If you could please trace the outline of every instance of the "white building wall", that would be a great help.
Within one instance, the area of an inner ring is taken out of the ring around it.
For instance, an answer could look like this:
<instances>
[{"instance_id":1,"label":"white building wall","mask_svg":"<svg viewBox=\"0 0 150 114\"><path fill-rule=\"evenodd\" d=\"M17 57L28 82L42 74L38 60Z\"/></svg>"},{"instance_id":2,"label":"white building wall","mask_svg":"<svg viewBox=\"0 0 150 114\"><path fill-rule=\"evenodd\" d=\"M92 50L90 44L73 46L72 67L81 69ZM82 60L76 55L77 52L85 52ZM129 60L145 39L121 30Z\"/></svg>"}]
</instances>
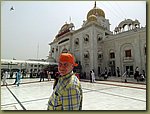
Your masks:
<instances>
[{"instance_id":1,"label":"white building wall","mask_svg":"<svg viewBox=\"0 0 150 114\"><path fill-rule=\"evenodd\" d=\"M59 54L61 53L64 47L71 51L74 55L76 59L76 61L80 61L80 62L82 66L82 72L86 72L86 76L89 80L89 76L90 70L94 69L96 76L97 79L98 77L98 67L100 67L101 71L105 71L104 70L105 67L109 68L109 62L111 61L115 61L115 71L118 66L120 69L122 75L126 69L126 66L133 66L133 71L137 65L142 72L143 68L146 72L146 56L142 56L144 55L144 47L146 43L146 28L139 28L132 30L126 31L116 34L111 34L111 31L106 31L112 35L109 35L105 36L105 29L100 26L96 25L97 24L91 22L88 25L81 28L75 31L70 35L70 34L63 37L57 42L52 45L52 47L54 47L58 46L59 50L57 54L56 55L55 51L53 55L55 59L57 59ZM127 49L131 49L132 56L129 60L125 58L125 50ZM113 50L115 54L115 59L110 59L110 50ZM85 54L87 50L88 51L90 56L89 55L89 59L85 59L84 56L84 52ZM67 41L61 44L57 43L64 39L69 37L69 41ZM98 59L98 51L102 52L103 57L101 58L103 59ZM89 41L87 42L84 41L84 38L87 33L89 36ZM100 41L97 40L98 34L102 34L102 40ZM75 45L75 41L78 37L79 43L78 47Z\"/></svg>"}]
</instances>

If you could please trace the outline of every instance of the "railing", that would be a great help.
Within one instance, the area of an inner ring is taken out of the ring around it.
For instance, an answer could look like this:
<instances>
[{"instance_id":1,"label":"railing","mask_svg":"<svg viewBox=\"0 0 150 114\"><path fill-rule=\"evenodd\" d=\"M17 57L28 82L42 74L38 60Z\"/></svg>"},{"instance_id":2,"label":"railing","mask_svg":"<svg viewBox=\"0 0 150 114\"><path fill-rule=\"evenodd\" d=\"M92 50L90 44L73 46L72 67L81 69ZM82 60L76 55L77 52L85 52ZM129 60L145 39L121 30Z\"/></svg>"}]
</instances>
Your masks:
<instances>
[{"instance_id":1,"label":"railing","mask_svg":"<svg viewBox=\"0 0 150 114\"><path fill-rule=\"evenodd\" d=\"M133 57L124 57L123 60L126 61L133 61Z\"/></svg>"}]
</instances>

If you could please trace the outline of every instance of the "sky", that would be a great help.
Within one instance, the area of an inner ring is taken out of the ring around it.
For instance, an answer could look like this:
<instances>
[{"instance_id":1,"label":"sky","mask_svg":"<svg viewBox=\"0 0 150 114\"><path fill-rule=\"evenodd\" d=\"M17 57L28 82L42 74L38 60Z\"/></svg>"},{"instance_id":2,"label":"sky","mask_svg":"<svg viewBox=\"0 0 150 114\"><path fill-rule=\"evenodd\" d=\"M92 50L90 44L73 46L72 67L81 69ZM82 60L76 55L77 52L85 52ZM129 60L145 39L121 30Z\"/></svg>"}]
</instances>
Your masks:
<instances>
[{"instance_id":1,"label":"sky","mask_svg":"<svg viewBox=\"0 0 150 114\"><path fill-rule=\"evenodd\" d=\"M50 47L48 43L52 42L60 29L66 22L68 23L72 22L75 26L75 30L80 29L83 23L83 20L87 20L87 14L94 6L95 1L2 1L1 4L1 59L12 59L14 58L18 60L37 59L46 59L49 54ZM144 27L146 24L146 1L96 1L96 6L101 9L105 12L105 18L109 20L110 24L110 30L113 31L117 25L118 26L120 22L126 19L131 19L133 20L138 19L141 24L140 25ZM14 10L9 11L13 5Z\"/></svg>"}]
</instances>

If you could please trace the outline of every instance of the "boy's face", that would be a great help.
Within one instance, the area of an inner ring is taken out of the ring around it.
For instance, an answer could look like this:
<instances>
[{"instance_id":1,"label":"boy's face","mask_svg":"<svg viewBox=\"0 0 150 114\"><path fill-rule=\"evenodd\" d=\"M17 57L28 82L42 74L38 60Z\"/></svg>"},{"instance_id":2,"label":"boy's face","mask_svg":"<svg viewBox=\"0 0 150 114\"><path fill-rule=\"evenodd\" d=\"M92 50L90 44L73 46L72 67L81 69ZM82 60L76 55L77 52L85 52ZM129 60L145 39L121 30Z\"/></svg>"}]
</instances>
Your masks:
<instances>
[{"instance_id":1,"label":"boy's face","mask_svg":"<svg viewBox=\"0 0 150 114\"><path fill-rule=\"evenodd\" d=\"M58 66L58 70L61 76L65 75L71 72L72 71L74 66L72 66L74 65L68 62L59 62Z\"/></svg>"}]
</instances>

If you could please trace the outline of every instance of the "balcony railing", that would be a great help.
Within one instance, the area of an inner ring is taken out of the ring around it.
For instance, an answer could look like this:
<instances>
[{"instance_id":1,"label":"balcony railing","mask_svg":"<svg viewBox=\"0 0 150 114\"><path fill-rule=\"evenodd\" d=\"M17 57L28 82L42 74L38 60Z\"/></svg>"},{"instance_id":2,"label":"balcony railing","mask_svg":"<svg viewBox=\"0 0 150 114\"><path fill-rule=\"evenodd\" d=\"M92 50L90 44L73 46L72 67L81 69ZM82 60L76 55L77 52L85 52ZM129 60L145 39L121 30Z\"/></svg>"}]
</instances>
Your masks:
<instances>
[{"instance_id":1,"label":"balcony railing","mask_svg":"<svg viewBox=\"0 0 150 114\"><path fill-rule=\"evenodd\" d=\"M123 60L126 61L133 61L133 57L124 57Z\"/></svg>"}]
</instances>

